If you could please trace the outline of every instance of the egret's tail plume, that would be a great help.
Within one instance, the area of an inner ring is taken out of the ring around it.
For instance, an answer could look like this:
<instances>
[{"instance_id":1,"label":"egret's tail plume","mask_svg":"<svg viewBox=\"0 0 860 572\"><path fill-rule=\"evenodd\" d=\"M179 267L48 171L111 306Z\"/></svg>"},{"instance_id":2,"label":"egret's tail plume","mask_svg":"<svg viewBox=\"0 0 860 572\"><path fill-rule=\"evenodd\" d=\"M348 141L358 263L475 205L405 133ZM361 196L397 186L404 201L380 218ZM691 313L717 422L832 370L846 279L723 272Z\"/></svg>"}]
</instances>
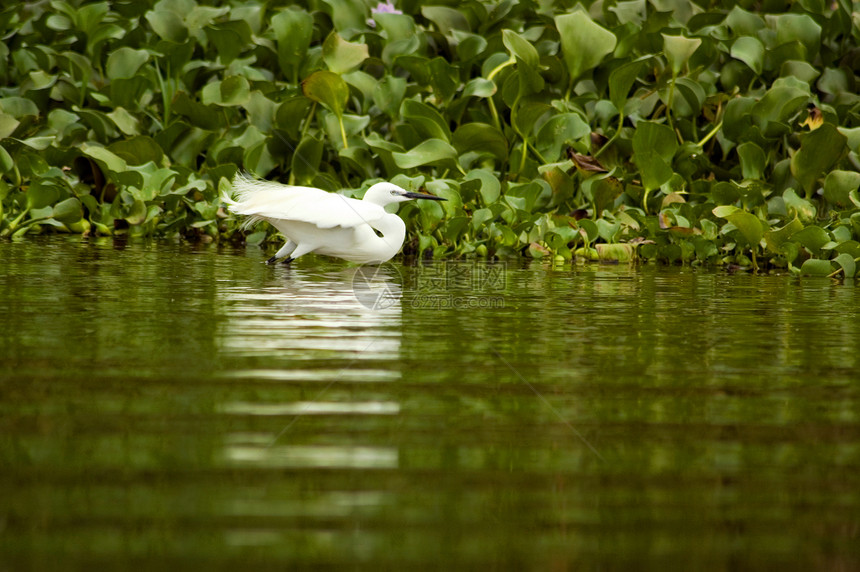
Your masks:
<instances>
[{"instance_id":1,"label":"egret's tail plume","mask_svg":"<svg viewBox=\"0 0 860 572\"><path fill-rule=\"evenodd\" d=\"M234 177L231 183L232 187L232 197L228 195L222 195L221 200L233 214L250 215L243 223L241 228L248 229L264 218L258 214L258 193L264 190L271 189L274 183L258 179L247 173L238 172Z\"/></svg>"},{"instance_id":2,"label":"egret's tail plume","mask_svg":"<svg viewBox=\"0 0 860 572\"><path fill-rule=\"evenodd\" d=\"M278 184L255 178L250 174L243 172L238 172L234 177L231 183L232 189L232 198L228 198L229 204L236 204L247 203L255 193Z\"/></svg>"}]
</instances>

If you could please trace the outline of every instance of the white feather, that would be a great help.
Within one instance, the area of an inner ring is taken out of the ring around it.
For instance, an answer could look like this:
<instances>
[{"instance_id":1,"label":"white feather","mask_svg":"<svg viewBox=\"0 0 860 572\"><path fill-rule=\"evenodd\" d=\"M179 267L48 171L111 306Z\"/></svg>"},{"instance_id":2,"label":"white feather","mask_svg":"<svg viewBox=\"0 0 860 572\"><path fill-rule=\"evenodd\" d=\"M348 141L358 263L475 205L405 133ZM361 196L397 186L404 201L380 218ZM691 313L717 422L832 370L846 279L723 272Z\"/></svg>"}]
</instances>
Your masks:
<instances>
[{"instance_id":1,"label":"white feather","mask_svg":"<svg viewBox=\"0 0 860 572\"><path fill-rule=\"evenodd\" d=\"M289 185L269 181L254 179L241 175L234 178L233 185L235 200L227 199L231 212L251 217L245 222L245 226L251 226L261 220L288 220L308 223L322 229L338 227L351 228L366 224L372 224L388 214L381 206L315 188Z\"/></svg>"},{"instance_id":2,"label":"white feather","mask_svg":"<svg viewBox=\"0 0 860 572\"><path fill-rule=\"evenodd\" d=\"M251 178L240 174L235 177L232 184L235 198L222 197L223 202L234 213L249 217L244 226L250 226L262 220L267 221L281 232L288 241L267 263L285 258L287 262L311 252L337 257L360 263L379 263L389 260L399 251L404 241L406 229L404 222L395 214L387 213L384 206L416 198L442 199L428 195L416 195L390 183L377 183L367 190L363 200L358 200L314 188L288 185Z\"/></svg>"}]
</instances>

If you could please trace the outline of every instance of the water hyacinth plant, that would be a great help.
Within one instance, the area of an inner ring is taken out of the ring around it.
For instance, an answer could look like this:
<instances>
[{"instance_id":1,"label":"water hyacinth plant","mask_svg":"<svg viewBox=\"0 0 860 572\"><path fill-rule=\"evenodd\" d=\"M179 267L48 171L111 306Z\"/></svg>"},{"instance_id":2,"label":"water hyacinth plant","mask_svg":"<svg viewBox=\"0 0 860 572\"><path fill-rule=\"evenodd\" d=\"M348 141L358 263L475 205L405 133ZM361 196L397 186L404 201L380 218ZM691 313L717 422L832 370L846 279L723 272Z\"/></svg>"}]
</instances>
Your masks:
<instances>
[{"instance_id":1,"label":"water hyacinth plant","mask_svg":"<svg viewBox=\"0 0 860 572\"><path fill-rule=\"evenodd\" d=\"M408 205L401 210L410 230L407 249L428 256L527 256L563 259L652 260L794 270L798 273L855 277L860 256L860 131L857 89L857 3L847 1L746 3L679 0L579 2L469 2L444 4L326 0L285 4L262 1L206 4L192 0L116 3L55 0L7 7L0 14L5 43L0 47L0 236L61 232L241 239L238 223L225 215L219 199L239 169L267 178L360 196L372 183L387 179L411 191L423 187L448 201ZM247 238L254 243L268 240L264 230Z\"/></svg>"}]
</instances>

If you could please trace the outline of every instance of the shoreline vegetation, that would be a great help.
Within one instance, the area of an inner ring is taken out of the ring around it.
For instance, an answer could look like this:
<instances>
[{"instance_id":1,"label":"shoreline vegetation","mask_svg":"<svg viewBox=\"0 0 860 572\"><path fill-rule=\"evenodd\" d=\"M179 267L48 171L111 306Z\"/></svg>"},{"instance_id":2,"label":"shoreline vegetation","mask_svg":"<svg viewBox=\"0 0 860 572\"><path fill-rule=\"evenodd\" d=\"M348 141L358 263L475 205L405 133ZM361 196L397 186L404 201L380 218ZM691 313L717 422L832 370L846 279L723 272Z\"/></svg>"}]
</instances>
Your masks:
<instances>
[{"instance_id":1,"label":"shoreline vegetation","mask_svg":"<svg viewBox=\"0 0 860 572\"><path fill-rule=\"evenodd\" d=\"M447 201L404 205L400 211L409 229L404 252L434 258L529 256L557 260L651 261L769 270L854 279L860 264L860 101L858 91L860 4L851 1L735 2L682 0L426 4L323 0L289 4L266 1L203 4L194 0L150 2L94 2L56 0L23 3L0 12L0 238L46 233L142 236L275 244L275 230L264 225L246 232L221 206L236 172L358 196L374 183L385 179L413 192L423 188Z\"/></svg>"}]
</instances>

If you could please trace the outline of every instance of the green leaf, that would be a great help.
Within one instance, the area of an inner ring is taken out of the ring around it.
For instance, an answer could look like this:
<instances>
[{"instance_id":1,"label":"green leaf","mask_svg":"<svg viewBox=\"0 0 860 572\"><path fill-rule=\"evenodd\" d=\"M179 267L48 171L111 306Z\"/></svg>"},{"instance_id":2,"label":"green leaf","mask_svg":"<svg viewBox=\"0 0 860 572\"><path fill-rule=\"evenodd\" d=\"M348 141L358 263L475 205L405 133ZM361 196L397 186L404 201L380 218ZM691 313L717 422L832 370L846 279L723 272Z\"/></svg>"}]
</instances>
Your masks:
<instances>
[{"instance_id":1,"label":"green leaf","mask_svg":"<svg viewBox=\"0 0 860 572\"><path fill-rule=\"evenodd\" d=\"M135 200L124 219L131 225L135 226L143 224L146 220L148 211L145 203L141 200Z\"/></svg>"},{"instance_id":2,"label":"green leaf","mask_svg":"<svg viewBox=\"0 0 860 572\"><path fill-rule=\"evenodd\" d=\"M80 148L83 153L94 160L106 169L115 173L121 173L127 170L127 165L126 161L104 147L94 145L87 143L83 143Z\"/></svg>"},{"instance_id":3,"label":"green leaf","mask_svg":"<svg viewBox=\"0 0 860 572\"><path fill-rule=\"evenodd\" d=\"M460 154L471 152L485 152L491 154L500 161L506 161L508 154L508 142L503 133L491 125L483 123L467 123L459 127L454 133L452 143Z\"/></svg>"},{"instance_id":4,"label":"green leaf","mask_svg":"<svg viewBox=\"0 0 860 572\"><path fill-rule=\"evenodd\" d=\"M755 37L751 36L744 36L735 41L731 49L731 56L747 64L757 75L761 75L763 70L765 55L765 48L761 41Z\"/></svg>"},{"instance_id":5,"label":"green leaf","mask_svg":"<svg viewBox=\"0 0 860 572\"><path fill-rule=\"evenodd\" d=\"M765 27L765 23L761 16L747 11L736 4L726 18L725 22L736 36L756 36L758 31Z\"/></svg>"},{"instance_id":6,"label":"green leaf","mask_svg":"<svg viewBox=\"0 0 860 572\"><path fill-rule=\"evenodd\" d=\"M10 137L16 130L20 124L20 122L10 115L0 111L0 140Z\"/></svg>"},{"instance_id":7,"label":"green leaf","mask_svg":"<svg viewBox=\"0 0 860 572\"><path fill-rule=\"evenodd\" d=\"M816 207L808 200L799 197L793 189L789 188L783 193L782 197L786 207L788 214L798 217L802 222L807 223L814 221L817 213Z\"/></svg>"},{"instance_id":8,"label":"green leaf","mask_svg":"<svg viewBox=\"0 0 860 572\"><path fill-rule=\"evenodd\" d=\"M764 239L768 249L776 253L782 253L782 247L794 234L803 229L803 225L796 217L779 229L769 230L764 233Z\"/></svg>"},{"instance_id":9,"label":"green leaf","mask_svg":"<svg viewBox=\"0 0 860 572\"><path fill-rule=\"evenodd\" d=\"M774 85L761 99L752 106L750 118L759 126L766 136L770 136L769 129L771 123L784 123L801 109L809 99L808 86L805 90L795 85Z\"/></svg>"},{"instance_id":10,"label":"green leaf","mask_svg":"<svg viewBox=\"0 0 860 572\"><path fill-rule=\"evenodd\" d=\"M644 187L650 191L658 188L670 179L674 173L671 166L673 157L678 145L677 139L671 128L666 125L644 121L639 121L633 139L634 162L639 169Z\"/></svg>"},{"instance_id":11,"label":"green leaf","mask_svg":"<svg viewBox=\"0 0 860 572\"><path fill-rule=\"evenodd\" d=\"M373 20L384 30L388 37L389 43L407 39L415 36L416 30L415 20L410 15L402 14L379 12L373 12Z\"/></svg>"},{"instance_id":12,"label":"green leaf","mask_svg":"<svg viewBox=\"0 0 860 572\"><path fill-rule=\"evenodd\" d=\"M845 278L853 278L855 275L857 270L857 266L853 257L847 253L841 253L833 260L842 267Z\"/></svg>"},{"instance_id":13,"label":"green leaf","mask_svg":"<svg viewBox=\"0 0 860 572\"><path fill-rule=\"evenodd\" d=\"M149 162L160 164L164 156L163 151L156 141L147 136L138 136L122 141L116 141L107 148L118 157L126 162L127 165L141 165Z\"/></svg>"},{"instance_id":14,"label":"green leaf","mask_svg":"<svg viewBox=\"0 0 860 572\"><path fill-rule=\"evenodd\" d=\"M587 241L590 243L597 239L599 236L599 230L597 224L592 220L588 219L584 219L577 222L581 229L585 230Z\"/></svg>"},{"instance_id":15,"label":"green leaf","mask_svg":"<svg viewBox=\"0 0 860 572\"><path fill-rule=\"evenodd\" d=\"M599 217L603 215L604 210L612 206L615 200L620 196L623 191L622 183L617 179L607 174L603 174L588 178L591 188L591 194L593 199L595 215Z\"/></svg>"},{"instance_id":16,"label":"green leaf","mask_svg":"<svg viewBox=\"0 0 860 572\"><path fill-rule=\"evenodd\" d=\"M617 110L623 110L630 90L645 64L652 56L648 55L626 63L616 68L610 73L609 80L609 87L610 99Z\"/></svg>"},{"instance_id":17,"label":"green leaf","mask_svg":"<svg viewBox=\"0 0 860 572\"><path fill-rule=\"evenodd\" d=\"M59 189L51 182L47 180L37 180L30 185L26 192L27 208L30 210L38 209L47 207L57 201L60 195Z\"/></svg>"},{"instance_id":18,"label":"green leaf","mask_svg":"<svg viewBox=\"0 0 860 572\"><path fill-rule=\"evenodd\" d=\"M349 97L349 90L348 86L342 78L337 74L330 71L322 70L313 73L302 82L302 90L305 96L312 100L322 104L336 115L341 118Z\"/></svg>"},{"instance_id":19,"label":"green leaf","mask_svg":"<svg viewBox=\"0 0 860 572\"><path fill-rule=\"evenodd\" d=\"M581 75L597 66L606 56L613 52L617 43L617 38L613 33L596 23L583 10L577 10L572 13L555 16L555 21L561 40L563 55L572 81L578 80Z\"/></svg>"},{"instance_id":20,"label":"green leaf","mask_svg":"<svg viewBox=\"0 0 860 572\"><path fill-rule=\"evenodd\" d=\"M400 109L401 116L408 121L410 125L415 128L419 135L425 138L435 138L450 142L451 133L447 122L440 113L425 103L410 99L407 99L402 102Z\"/></svg>"},{"instance_id":21,"label":"green leaf","mask_svg":"<svg viewBox=\"0 0 860 572\"><path fill-rule=\"evenodd\" d=\"M662 34L664 42L664 50L672 68L673 76L677 76L693 54L698 49L702 42L701 38L687 38L683 36L673 36Z\"/></svg>"},{"instance_id":22,"label":"green leaf","mask_svg":"<svg viewBox=\"0 0 860 572\"><path fill-rule=\"evenodd\" d=\"M468 172L464 179L465 181L478 180L481 182L480 193L483 203L488 206L497 202L501 192L501 185L497 177L487 170L479 169Z\"/></svg>"},{"instance_id":23,"label":"green leaf","mask_svg":"<svg viewBox=\"0 0 860 572\"><path fill-rule=\"evenodd\" d=\"M452 35L452 30L470 31L470 27L465 15L456 9L445 6L421 6L421 12L422 16L434 23L442 34L447 36Z\"/></svg>"},{"instance_id":24,"label":"green leaf","mask_svg":"<svg viewBox=\"0 0 860 572\"><path fill-rule=\"evenodd\" d=\"M287 99L280 104L275 113L275 123L278 129L285 131L294 142L299 139L300 128L307 115L312 103L308 98L301 96L297 96L292 98Z\"/></svg>"},{"instance_id":25,"label":"green leaf","mask_svg":"<svg viewBox=\"0 0 860 572\"><path fill-rule=\"evenodd\" d=\"M817 276L827 276L831 274L833 269L830 260L825 260L810 258L805 261L802 265L800 271L802 275Z\"/></svg>"},{"instance_id":26,"label":"green leaf","mask_svg":"<svg viewBox=\"0 0 860 572\"><path fill-rule=\"evenodd\" d=\"M251 95L250 90L250 85L247 79L242 76L228 76L223 81L210 83L205 86L201 91L201 99L203 104L208 105L217 105L227 107L239 106L249 103Z\"/></svg>"},{"instance_id":27,"label":"green leaf","mask_svg":"<svg viewBox=\"0 0 860 572\"><path fill-rule=\"evenodd\" d=\"M721 206L713 209L713 214L718 217L724 218L734 225L748 242L751 247L755 248L762 240L764 233L763 225L759 218L752 214L733 206Z\"/></svg>"},{"instance_id":28,"label":"green leaf","mask_svg":"<svg viewBox=\"0 0 860 572\"><path fill-rule=\"evenodd\" d=\"M330 14L336 30L343 32L352 29L362 29L367 26L366 21L370 15L367 5L362 0L322 0L330 7L326 12Z\"/></svg>"},{"instance_id":29,"label":"green leaf","mask_svg":"<svg viewBox=\"0 0 860 572\"><path fill-rule=\"evenodd\" d=\"M223 114L214 106L208 106L194 100L185 92L179 92L176 96L174 100L173 108L176 113L187 118L192 125L199 128L210 131L215 130L223 126L224 121ZM82 118L86 117L85 112L81 111Z\"/></svg>"},{"instance_id":30,"label":"green leaf","mask_svg":"<svg viewBox=\"0 0 860 572\"><path fill-rule=\"evenodd\" d=\"M537 134L536 145L542 156L549 162L557 161L561 155L564 148L591 134L591 127L577 113L565 113L554 116L543 124Z\"/></svg>"},{"instance_id":31,"label":"green leaf","mask_svg":"<svg viewBox=\"0 0 860 572\"><path fill-rule=\"evenodd\" d=\"M112 80L119 79L129 79L135 77L143 64L149 60L149 53L144 50L136 50L129 47L120 47L112 52L108 58L106 64L106 71L108 78Z\"/></svg>"},{"instance_id":32,"label":"green leaf","mask_svg":"<svg viewBox=\"0 0 860 572\"><path fill-rule=\"evenodd\" d=\"M441 57L437 57L430 60L424 57L411 55L397 57L395 61L397 65L402 67L410 73L415 82L422 86L432 89L438 99L447 101L456 93L459 83L459 73L457 68Z\"/></svg>"},{"instance_id":33,"label":"green leaf","mask_svg":"<svg viewBox=\"0 0 860 572\"><path fill-rule=\"evenodd\" d=\"M6 173L11 170L14 166L14 160L5 148L0 144L0 174Z\"/></svg>"},{"instance_id":34,"label":"green leaf","mask_svg":"<svg viewBox=\"0 0 860 572\"><path fill-rule=\"evenodd\" d=\"M32 100L23 97L13 96L0 98L0 111L16 119L19 119L28 116L39 116L39 110L37 106Z\"/></svg>"},{"instance_id":35,"label":"green leaf","mask_svg":"<svg viewBox=\"0 0 860 572\"><path fill-rule=\"evenodd\" d=\"M811 225L795 233L791 237L791 241L799 243L813 253L818 252L825 245L831 241L830 234L819 226Z\"/></svg>"},{"instance_id":36,"label":"green leaf","mask_svg":"<svg viewBox=\"0 0 860 572\"><path fill-rule=\"evenodd\" d=\"M137 117L122 107L116 107L113 111L106 114L120 130L124 135L139 135L139 123Z\"/></svg>"},{"instance_id":37,"label":"green leaf","mask_svg":"<svg viewBox=\"0 0 860 572\"><path fill-rule=\"evenodd\" d=\"M230 106L245 105L250 99L250 85L247 79L242 76L228 76L220 83L220 94L221 98L220 105Z\"/></svg>"},{"instance_id":38,"label":"green leaf","mask_svg":"<svg viewBox=\"0 0 860 572\"><path fill-rule=\"evenodd\" d=\"M471 224L474 230L476 230L481 227L485 223L495 218L495 216L491 210L487 208L482 208L477 210L473 212Z\"/></svg>"},{"instance_id":39,"label":"green leaf","mask_svg":"<svg viewBox=\"0 0 860 572\"><path fill-rule=\"evenodd\" d=\"M794 176L802 185L808 197L813 193L817 180L839 160L846 148L847 138L838 131L836 127L826 122L819 128L804 135L801 140L801 149L791 158L791 171Z\"/></svg>"},{"instance_id":40,"label":"green leaf","mask_svg":"<svg viewBox=\"0 0 860 572\"><path fill-rule=\"evenodd\" d=\"M369 57L368 45L364 44L352 43L345 40L336 32L331 32L325 41L322 48L323 58L328 68L333 72L341 74L349 71L359 66L363 61Z\"/></svg>"},{"instance_id":41,"label":"green leaf","mask_svg":"<svg viewBox=\"0 0 860 572\"><path fill-rule=\"evenodd\" d=\"M757 144L750 142L746 142L741 144L737 147L737 151L740 158L743 176L746 179L753 179L762 180L766 166L766 157L764 152Z\"/></svg>"},{"instance_id":42,"label":"green leaf","mask_svg":"<svg viewBox=\"0 0 860 572\"><path fill-rule=\"evenodd\" d=\"M222 64L228 65L251 43L252 31L248 23L243 20L232 20L214 24L206 27L205 32L210 41L215 45Z\"/></svg>"},{"instance_id":43,"label":"green leaf","mask_svg":"<svg viewBox=\"0 0 860 572\"><path fill-rule=\"evenodd\" d=\"M295 180L296 184L303 185L311 184L314 178L319 172L319 168L323 152L323 141L312 136L306 136L297 146L291 162L291 173Z\"/></svg>"},{"instance_id":44,"label":"green leaf","mask_svg":"<svg viewBox=\"0 0 860 572\"><path fill-rule=\"evenodd\" d=\"M406 79L390 75L387 75L378 82L374 88L372 96L375 104L384 112L392 117L396 117L406 94L407 83Z\"/></svg>"},{"instance_id":45,"label":"green leaf","mask_svg":"<svg viewBox=\"0 0 860 572\"><path fill-rule=\"evenodd\" d=\"M856 191L860 186L860 173L850 171L834 170L827 174L824 183L824 198L829 202L834 205L844 208L852 206L850 195L852 191Z\"/></svg>"},{"instance_id":46,"label":"green leaf","mask_svg":"<svg viewBox=\"0 0 860 572\"><path fill-rule=\"evenodd\" d=\"M308 49L310 45L313 33L313 16L299 7L292 6L278 13L272 17L271 24L277 44L278 56L279 63L284 74L296 81L298 77L298 69L305 60Z\"/></svg>"},{"instance_id":47,"label":"green leaf","mask_svg":"<svg viewBox=\"0 0 860 572\"><path fill-rule=\"evenodd\" d=\"M405 153L396 152L392 154L394 160L398 167L405 169L409 169L421 166L432 165L449 162L456 161L457 155L456 149L446 142L439 139L428 139Z\"/></svg>"},{"instance_id":48,"label":"green leaf","mask_svg":"<svg viewBox=\"0 0 860 572\"><path fill-rule=\"evenodd\" d=\"M799 41L806 49L811 60L818 53L821 42L821 36L822 28L807 14L784 13L786 14L770 15L766 16L768 22L776 31L776 45Z\"/></svg>"},{"instance_id":49,"label":"green leaf","mask_svg":"<svg viewBox=\"0 0 860 572\"><path fill-rule=\"evenodd\" d=\"M497 88L495 82L481 77L475 78L466 83L462 93L463 97L467 97L474 96L484 98L491 97L497 92Z\"/></svg>"},{"instance_id":50,"label":"green leaf","mask_svg":"<svg viewBox=\"0 0 860 572\"><path fill-rule=\"evenodd\" d=\"M630 262L635 257L635 249L633 245L625 243L607 244L603 243L599 243L595 245L597 251L599 260L610 262Z\"/></svg>"},{"instance_id":51,"label":"green leaf","mask_svg":"<svg viewBox=\"0 0 860 572\"><path fill-rule=\"evenodd\" d=\"M163 39L177 44L185 42L188 36L188 31L180 15L173 11L169 10L159 9L146 12L145 18L157 35Z\"/></svg>"},{"instance_id":52,"label":"green leaf","mask_svg":"<svg viewBox=\"0 0 860 572\"><path fill-rule=\"evenodd\" d=\"M65 224L69 224L77 222L81 219L83 214L81 202L76 197L71 197L54 205L53 210L52 218Z\"/></svg>"},{"instance_id":53,"label":"green leaf","mask_svg":"<svg viewBox=\"0 0 860 572\"><path fill-rule=\"evenodd\" d=\"M516 113L512 113L512 125L525 137L530 137L535 126L542 117L553 109L545 103L540 101L526 100L515 108Z\"/></svg>"},{"instance_id":54,"label":"green leaf","mask_svg":"<svg viewBox=\"0 0 860 572\"><path fill-rule=\"evenodd\" d=\"M517 33L507 29L501 30L503 43L513 57L518 58L526 65L533 69L537 69L539 62L539 54L532 44Z\"/></svg>"}]
</instances>

